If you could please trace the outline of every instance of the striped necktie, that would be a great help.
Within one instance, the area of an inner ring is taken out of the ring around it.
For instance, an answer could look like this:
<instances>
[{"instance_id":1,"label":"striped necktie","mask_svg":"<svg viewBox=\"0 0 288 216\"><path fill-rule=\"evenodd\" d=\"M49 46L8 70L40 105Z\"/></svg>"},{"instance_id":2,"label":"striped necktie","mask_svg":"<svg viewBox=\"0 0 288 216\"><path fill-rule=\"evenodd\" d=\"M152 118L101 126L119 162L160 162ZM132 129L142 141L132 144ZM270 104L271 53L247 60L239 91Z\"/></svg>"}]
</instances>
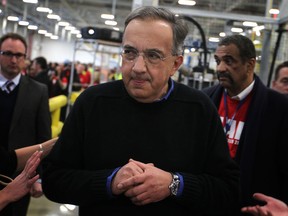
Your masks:
<instances>
[{"instance_id":1,"label":"striped necktie","mask_svg":"<svg viewBox=\"0 0 288 216\"><path fill-rule=\"evenodd\" d=\"M5 84L6 85L6 89L7 93L10 93L13 89L14 84L13 81L8 80Z\"/></svg>"}]
</instances>

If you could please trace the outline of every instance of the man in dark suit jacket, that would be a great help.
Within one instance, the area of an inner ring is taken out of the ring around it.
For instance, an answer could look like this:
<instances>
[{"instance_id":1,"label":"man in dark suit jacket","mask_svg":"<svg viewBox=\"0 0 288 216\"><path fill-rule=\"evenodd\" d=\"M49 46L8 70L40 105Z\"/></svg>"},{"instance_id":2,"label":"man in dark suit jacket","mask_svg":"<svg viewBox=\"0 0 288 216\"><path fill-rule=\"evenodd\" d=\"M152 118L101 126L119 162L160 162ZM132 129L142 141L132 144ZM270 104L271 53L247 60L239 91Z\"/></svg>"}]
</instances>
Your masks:
<instances>
[{"instance_id":1,"label":"man in dark suit jacket","mask_svg":"<svg viewBox=\"0 0 288 216\"><path fill-rule=\"evenodd\" d=\"M49 98L52 97L52 80L50 79L48 66L46 58L45 58L41 56L37 57L33 60L30 68L31 76L33 79L41 83L45 84L48 88L48 94Z\"/></svg>"},{"instance_id":2,"label":"man in dark suit jacket","mask_svg":"<svg viewBox=\"0 0 288 216\"><path fill-rule=\"evenodd\" d=\"M220 41L214 56L217 64L217 72L219 84L203 90L213 101L217 107L222 121L224 130L226 134L231 157L239 164L240 169L241 199L241 207L255 205L256 203L252 196L256 192L264 193L288 203L288 143L287 139L288 119L288 100L281 94L266 87L254 72L256 61L256 55L255 48L251 40L241 35L232 35L227 37ZM235 215L240 214L239 210Z\"/></svg>"},{"instance_id":3,"label":"man in dark suit jacket","mask_svg":"<svg viewBox=\"0 0 288 216\"><path fill-rule=\"evenodd\" d=\"M33 80L26 76L21 75L21 71L24 67L27 48L26 40L20 35L13 33L9 33L0 37L0 120L0 133L1 141L0 145L8 144L3 147L9 150L31 145L45 141L51 138L51 118L49 108L49 103L47 87L43 84ZM1 215L25 216L27 212L30 199L30 194L19 201L8 206L0 214ZM35 183L31 192L32 196L36 197L42 194L42 188L40 183ZM15 173L13 177L19 173Z\"/></svg>"}]
</instances>

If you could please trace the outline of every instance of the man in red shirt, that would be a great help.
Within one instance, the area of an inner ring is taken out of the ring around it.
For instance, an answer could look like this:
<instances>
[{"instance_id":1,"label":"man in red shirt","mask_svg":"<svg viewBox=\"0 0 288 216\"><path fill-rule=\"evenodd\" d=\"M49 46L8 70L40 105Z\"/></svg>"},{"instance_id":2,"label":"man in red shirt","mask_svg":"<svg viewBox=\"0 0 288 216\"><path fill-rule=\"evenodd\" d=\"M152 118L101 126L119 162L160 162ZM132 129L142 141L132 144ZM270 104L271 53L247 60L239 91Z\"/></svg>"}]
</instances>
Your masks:
<instances>
[{"instance_id":1,"label":"man in red shirt","mask_svg":"<svg viewBox=\"0 0 288 216\"><path fill-rule=\"evenodd\" d=\"M262 204L253 199L253 194L257 192L263 193L281 200L288 203L288 148L286 135L288 126L288 99L283 95L266 87L254 72L256 61L256 52L253 42L247 37L240 35L232 35L224 38L219 43L214 56L217 64L217 73L219 84L203 90L213 101L217 107L227 139L230 151L230 155L238 164L240 168L241 200L240 207ZM233 215L241 214L240 211Z\"/></svg>"}]
</instances>

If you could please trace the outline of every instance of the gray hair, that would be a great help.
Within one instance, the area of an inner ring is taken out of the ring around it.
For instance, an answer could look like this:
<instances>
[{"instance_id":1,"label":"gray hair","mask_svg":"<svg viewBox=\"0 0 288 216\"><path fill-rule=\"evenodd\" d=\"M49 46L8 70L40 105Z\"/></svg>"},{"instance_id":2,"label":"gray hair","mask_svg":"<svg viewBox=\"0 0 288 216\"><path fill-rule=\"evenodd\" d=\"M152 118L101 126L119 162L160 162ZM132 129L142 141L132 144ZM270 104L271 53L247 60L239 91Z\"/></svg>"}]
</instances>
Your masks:
<instances>
[{"instance_id":1,"label":"gray hair","mask_svg":"<svg viewBox=\"0 0 288 216\"><path fill-rule=\"evenodd\" d=\"M144 6L136 9L129 14L125 21L125 26L124 33L125 31L127 26L132 20L137 19L146 20L150 19L159 20L163 20L169 23L171 26L173 33L173 41L172 54L175 55L179 55L183 54L183 47L184 41L188 33L188 28L187 24L184 20L184 19L179 16L175 16L175 14L168 10L164 8L158 8L151 6Z\"/></svg>"}]
</instances>

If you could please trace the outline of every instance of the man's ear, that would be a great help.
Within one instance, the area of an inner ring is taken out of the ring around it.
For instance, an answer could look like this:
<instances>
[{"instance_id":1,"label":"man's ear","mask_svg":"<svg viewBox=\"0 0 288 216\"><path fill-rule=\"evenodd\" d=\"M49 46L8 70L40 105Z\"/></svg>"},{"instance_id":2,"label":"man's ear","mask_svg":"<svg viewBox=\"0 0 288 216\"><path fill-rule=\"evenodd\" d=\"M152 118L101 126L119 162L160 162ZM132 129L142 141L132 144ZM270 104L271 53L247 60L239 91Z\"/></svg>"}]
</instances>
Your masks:
<instances>
[{"instance_id":1,"label":"man's ear","mask_svg":"<svg viewBox=\"0 0 288 216\"><path fill-rule=\"evenodd\" d=\"M254 58L252 58L248 60L248 69L250 72L251 70L253 74L254 72L254 71L256 63L256 59Z\"/></svg>"},{"instance_id":2,"label":"man's ear","mask_svg":"<svg viewBox=\"0 0 288 216\"><path fill-rule=\"evenodd\" d=\"M183 57L184 56L180 55L179 56L178 55L174 61L173 66L173 70L172 68L170 76L173 76L178 69L179 69L183 62Z\"/></svg>"}]
</instances>

